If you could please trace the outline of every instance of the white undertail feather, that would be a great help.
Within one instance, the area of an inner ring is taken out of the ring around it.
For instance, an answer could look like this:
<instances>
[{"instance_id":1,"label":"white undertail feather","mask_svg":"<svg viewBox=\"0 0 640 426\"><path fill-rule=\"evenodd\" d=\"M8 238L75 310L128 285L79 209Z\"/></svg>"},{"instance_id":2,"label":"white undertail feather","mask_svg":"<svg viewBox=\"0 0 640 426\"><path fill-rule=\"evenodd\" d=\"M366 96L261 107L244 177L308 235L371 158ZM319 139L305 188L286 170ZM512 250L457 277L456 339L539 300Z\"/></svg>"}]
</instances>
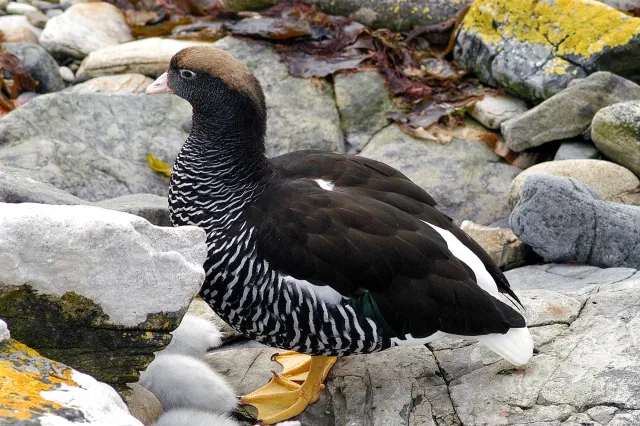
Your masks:
<instances>
[{"instance_id":1,"label":"white undertail feather","mask_svg":"<svg viewBox=\"0 0 640 426\"><path fill-rule=\"evenodd\" d=\"M164 413L157 422L151 426L240 426L238 422L229 418L227 415L192 409L178 409Z\"/></svg>"},{"instance_id":2,"label":"white undertail feather","mask_svg":"<svg viewBox=\"0 0 640 426\"><path fill-rule=\"evenodd\" d=\"M139 384L154 394L162 405L165 411L178 408L185 408L198 409L220 413L228 413L237 406L236 394L223 377L213 370L203 361L186 355L157 353L155 359L149 365L145 371L141 372Z\"/></svg>"},{"instance_id":3,"label":"white undertail feather","mask_svg":"<svg viewBox=\"0 0 640 426\"><path fill-rule=\"evenodd\" d=\"M181 324L171 333L173 337L170 343L161 354L179 354L192 356L203 360L208 351L221 345L222 343L222 334L218 327L213 323L207 320L192 314L186 314L183 318Z\"/></svg>"},{"instance_id":4,"label":"white undertail feather","mask_svg":"<svg viewBox=\"0 0 640 426\"><path fill-rule=\"evenodd\" d=\"M526 365L533 355L534 343L528 328L512 328L505 334L495 333L482 336L473 337L494 352L501 356L512 364L517 366Z\"/></svg>"}]
</instances>

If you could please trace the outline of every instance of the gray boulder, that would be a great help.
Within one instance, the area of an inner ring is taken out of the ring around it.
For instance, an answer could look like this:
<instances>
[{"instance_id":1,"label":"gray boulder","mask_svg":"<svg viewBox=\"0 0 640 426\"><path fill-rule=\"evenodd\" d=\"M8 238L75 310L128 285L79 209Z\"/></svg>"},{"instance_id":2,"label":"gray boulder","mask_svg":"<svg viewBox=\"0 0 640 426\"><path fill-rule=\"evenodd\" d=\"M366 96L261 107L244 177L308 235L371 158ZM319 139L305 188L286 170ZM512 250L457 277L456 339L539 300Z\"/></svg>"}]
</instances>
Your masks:
<instances>
[{"instance_id":1,"label":"gray boulder","mask_svg":"<svg viewBox=\"0 0 640 426\"><path fill-rule=\"evenodd\" d=\"M507 198L506 194L509 184L521 170L502 161L486 144L454 138L450 144L444 145L415 138L403 132L397 125L393 124L377 133L361 153L362 156L384 162L398 169L431 194L438 203L441 211L455 219L458 224L463 220L467 219L482 225L489 224L508 215Z\"/></svg>"},{"instance_id":2,"label":"gray boulder","mask_svg":"<svg viewBox=\"0 0 640 426\"><path fill-rule=\"evenodd\" d=\"M398 110L385 86L384 78L376 71L365 71L356 73L342 74L336 74L334 78L335 96L340 118L341 127L345 137L345 150L349 153L359 153L377 132L391 123L386 117L387 113Z\"/></svg>"},{"instance_id":3,"label":"gray boulder","mask_svg":"<svg viewBox=\"0 0 640 426\"><path fill-rule=\"evenodd\" d=\"M37 44L31 43L4 43L3 47L15 54L23 63L27 68L32 77L38 82L37 93L48 93L58 91L64 89L65 85L59 73L59 66L55 60L44 48Z\"/></svg>"},{"instance_id":4,"label":"gray boulder","mask_svg":"<svg viewBox=\"0 0 640 426\"><path fill-rule=\"evenodd\" d=\"M640 207L625 205L603 201L596 192L579 181L573 179L553 176L533 175L526 178L523 187L522 197L514 209L510 217L510 225L515 234L538 254L551 261L558 262L574 261L601 267L623 267L640 268L640 217Z\"/></svg>"},{"instance_id":5,"label":"gray boulder","mask_svg":"<svg viewBox=\"0 0 640 426\"><path fill-rule=\"evenodd\" d=\"M591 131L591 136L598 149L615 162L624 166L640 176L640 100L611 105L598 111L593 120Z\"/></svg>"},{"instance_id":6,"label":"gray boulder","mask_svg":"<svg viewBox=\"0 0 640 426\"><path fill-rule=\"evenodd\" d=\"M456 61L476 73L482 81L493 86L501 87L518 97L537 102L547 99L565 88L572 79L582 78L597 71L608 71L636 81L640 81L640 62L636 60L640 52L640 19L632 17L598 2L578 0L532 2L476 0L467 14L457 35L454 53ZM576 26L576 22L589 23Z\"/></svg>"},{"instance_id":7,"label":"gray boulder","mask_svg":"<svg viewBox=\"0 0 640 426\"><path fill-rule=\"evenodd\" d=\"M556 153L553 160L557 161L579 159L599 159L600 153L596 147L591 142L577 140L575 141L571 141L563 142Z\"/></svg>"},{"instance_id":8,"label":"gray boulder","mask_svg":"<svg viewBox=\"0 0 640 426\"><path fill-rule=\"evenodd\" d=\"M204 280L202 265L206 256L205 233L198 227L160 228L134 215L86 206L57 206L33 204L0 204L0 259L0 317L6 320L14 338L40 351L43 355L61 361L125 391L125 383L136 382L139 373L153 358L153 353L165 347L170 341L169 332L175 329Z\"/></svg>"},{"instance_id":9,"label":"gray boulder","mask_svg":"<svg viewBox=\"0 0 640 426\"><path fill-rule=\"evenodd\" d=\"M548 142L571 138L583 134L598 111L606 106L621 102L640 98L640 85L634 83L619 76L606 72L597 72L584 79L574 80L566 89L527 112L502 123L501 129L507 143L512 150L519 151L538 146Z\"/></svg>"},{"instance_id":10,"label":"gray boulder","mask_svg":"<svg viewBox=\"0 0 640 426\"><path fill-rule=\"evenodd\" d=\"M0 121L0 161L4 166L28 171L30 176L38 181L51 184L85 200L96 201L137 193L148 193L167 196L168 178L151 170L146 161L147 154L152 153L157 157L172 164L187 135L181 128L182 123L191 113L190 104L175 96L114 95L86 93L78 94L62 92L41 96L7 115Z\"/></svg>"}]
</instances>

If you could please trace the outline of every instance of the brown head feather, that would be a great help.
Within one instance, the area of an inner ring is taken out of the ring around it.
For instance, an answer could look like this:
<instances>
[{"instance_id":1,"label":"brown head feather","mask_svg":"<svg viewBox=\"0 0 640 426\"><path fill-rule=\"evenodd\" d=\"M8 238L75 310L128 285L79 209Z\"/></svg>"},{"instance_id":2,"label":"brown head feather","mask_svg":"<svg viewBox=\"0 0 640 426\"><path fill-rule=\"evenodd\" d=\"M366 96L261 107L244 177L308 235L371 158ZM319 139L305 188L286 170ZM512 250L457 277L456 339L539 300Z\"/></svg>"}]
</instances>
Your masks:
<instances>
[{"instance_id":1,"label":"brown head feather","mask_svg":"<svg viewBox=\"0 0 640 426\"><path fill-rule=\"evenodd\" d=\"M196 72L207 73L215 78L219 78L226 83L228 87L248 96L259 106L264 108L264 96L258 81L248 68L244 63L225 51L211 46L192 46L181 50L172 58L171 67L178 69L187 69Z\"/></svg>"}]
</instances>

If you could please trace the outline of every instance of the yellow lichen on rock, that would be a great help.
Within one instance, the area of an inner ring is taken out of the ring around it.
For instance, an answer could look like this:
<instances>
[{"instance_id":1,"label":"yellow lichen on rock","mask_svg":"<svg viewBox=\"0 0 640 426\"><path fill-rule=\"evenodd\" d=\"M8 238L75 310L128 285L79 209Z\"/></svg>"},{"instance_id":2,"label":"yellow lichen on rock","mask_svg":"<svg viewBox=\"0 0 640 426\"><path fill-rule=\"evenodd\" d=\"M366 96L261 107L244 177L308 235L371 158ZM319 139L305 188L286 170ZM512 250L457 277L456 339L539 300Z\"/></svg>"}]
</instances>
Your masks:
<instances>
[{"instance_id":1,"label":"yellow lichen on rock","mask_svg":"<svg viewBox=\"0 0 640 426\"><path fill-rule=\"evenodd\" d=\"M71 378L71 368L42 357L38 352L12 339L9 339L0 343L0 423L5 424L11 420L27 420L38 416L46 412L51 412L64 407L41 396L41 392L53 390L60 384L78 386Z\"/></svg>"},{"instance_id":2,"label":"yellow lichen on rock","mask_svg":"<svg viewBox=\"0 0 640 426\"><path fill-rule=\"evenodd\" d=\"M634 37L640 35L640 19L632 17L596 1L586 0L556 0L552 2L547 0L476 0L464 19L464 26L469 30L473 30L486 42L497 42L505 38L555 47L557 56L576 55L587 57L606 48L624 45Z\"/></svg>"}]
</instances>

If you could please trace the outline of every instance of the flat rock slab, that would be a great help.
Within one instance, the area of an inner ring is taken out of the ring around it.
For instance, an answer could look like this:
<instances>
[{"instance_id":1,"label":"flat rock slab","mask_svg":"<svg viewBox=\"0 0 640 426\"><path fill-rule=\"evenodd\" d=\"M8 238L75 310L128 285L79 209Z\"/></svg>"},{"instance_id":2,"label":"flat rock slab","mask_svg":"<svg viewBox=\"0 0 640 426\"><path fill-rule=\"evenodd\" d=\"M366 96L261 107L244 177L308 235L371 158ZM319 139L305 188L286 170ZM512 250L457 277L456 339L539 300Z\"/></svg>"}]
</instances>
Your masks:
<instances>
[{"instance_id":1,"label":"flat rock slab","mask_svg":"<svg viewBox=\"0 0 640 426\"><path fill-rule=\"evenodd\" d=\"M95 3L81 3L71 6L61 15L50 18L40 36L40 43L52 54L59 57L70 56L77 59L82 59L91 52L109 46L133 40L129 27L121 10L108 3L99 2Z\"/></svg>"},{"instance_id":2,"label":"flat rock slab","mask_svg":"<svg viewBox=\"0 0 640 426\"><path fill-rule=\"evenodd\" d=\"M610 159L628 168L640 177L640 101L630 101L612 105L602 109L595 115L592 124L591 136L598 149L604 153Z\"/></svg>"},{"instance_id":3,"label":"flat rock slab","mask_svg":"<svg viewBox=\"0 0 640 426\"><path fill-rule=\"evenodd\" d=\"M180 50L187 47L202 44L201 42L156 38L147 38L126 43L107 46L92 52L84 59L77 73L77 77L88 78L129 73L143 74L154 78L167 70L172 56Z\"/></svg>"},{"instance_id":4,"label":"flat rock slab","mask_svg":"<svg viewBox=\"0 0 640 426\"><path fill-rule=\"evenodd\" d=\"M120 74L93 78L85 82L70 87L67 91L75 93L108 93L112 94L133 93L144 93L146 89L154 80L141 74L133 73L128 74Z\"/></svg>"},{"instance_id":5,"label":"flat rock slab","mask_svg":"<svg viewBox=\"0 0 640 426\"><path fill-rule=\"evenodd\" d=\"M591 189L579 181L562 177L538 175L532 175L525 179L521 198L510 216L510 225L516 235L539 255L546 259L556 262L575 261L601 267L628 267L640 269L640 207L620 204L604 201Z\"/></svg>"},{"instance_id":6,"label":"flat rock slab","mask_svg":"<svg viewBox=\"0 0 640 426\"><path fill-rule=\"evenodd\" d=\"M205 278L202 267L206 254L204 231L195 227L166 228L156 227L138 216L87 206L53 206L26 204L0 204L0 220L3 224L0 235L0 317L6 320L13 337L39 350L44 354L95 376L121 389L128 382L136 382L138 374L152 359L154 352L163 348L170 340L169 332L175 328Z\"/></svg>"},{"instance_id":7,"label":"flat rock slab","mask_svg":"<svg viewBox=\"0 0 640 426\"><path fill-rule=\"evenodd\" d=\"M85 200L96 201L137 193L148 193L167 196L169 178L148 168L146 157L149 152L172 164L187 135L182 129L182 124L191 114L191 106L185 101L173 95L144 96L140 95L112 95L96 93L77 94L61 92L38 97L22 107L6 115L0 123L0 162L6 167L11 167L28 171L31 177L45 183L49 183Z\"/></svg>"},{"instance_id":8,"label":"flat rock slab","mask_svg":"<svg viewBox=\"0 0 640 426\"><path fill-rule=\"evenodd\" d=\"M362 156L381 161L399 170L428 192L438 203L441 210L459 223L466 219L484 225L492 223L508 215L506 193L509 183L521 170L504 162L484 143L454 139L450 144L444 145L433 142L417 139L403 132L398 126L394 124L377 133L362 152Z\"/></svg>"},{"instance_id":9,"label":"flat rock slab","mask_svg":"<svg viewBox=\"0 0 640 426\"><path fill-rule=\"evenodd\" d=\"M34 350L14 340L10 339L0 342L0 423L12 425L31 425L36 426L59 425L94 425L143 426L140 422L128 413L127 407L113 388L67 366L42 356Z\"/></svg>"},{"instance_id":10,"label":"flat rock slab","mask_svg":"<svg viewBox=\"0 0 640 426\"><path fill-rule=\"evenodd\" d=\"M632 17L596 1L572 0L523 0L519 1L503 0L478 0L473 3L457 36L454 54L457 61L475 72L482 81L493 86L502 87L518 97L538 102L548 98L566 87L571 80L583 77L597 71L608 71L638 81L640 77L640 64L636 59L640 51L640 19Z\"/></svg>"},{"instance_id":11,"label":"flat rock slab","mask_svg":"<svg viewBox=\"0 0 640 426\"><path fill-rule=\"evenodd\" d=\"M640 86L626 79L608 72L597 72L586 78L572 81L566 89L527 112L502 123L501 128L505 141L513 151L519 151L541 145L548 142L571 138L581 135L587 130L596 114L600 109L613 104L640 98Z\"/></svg>"}]
</instances>

